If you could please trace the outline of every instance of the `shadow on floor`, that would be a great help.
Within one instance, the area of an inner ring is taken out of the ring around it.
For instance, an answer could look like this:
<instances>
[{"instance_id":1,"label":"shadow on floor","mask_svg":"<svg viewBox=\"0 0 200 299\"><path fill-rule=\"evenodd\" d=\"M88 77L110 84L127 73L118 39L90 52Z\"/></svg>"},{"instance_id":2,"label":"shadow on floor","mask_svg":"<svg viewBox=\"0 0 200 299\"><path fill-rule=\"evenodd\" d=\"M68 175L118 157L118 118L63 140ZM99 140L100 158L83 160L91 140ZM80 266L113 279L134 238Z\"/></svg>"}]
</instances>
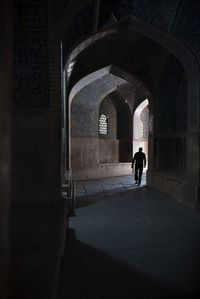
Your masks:
<instances>
[{"instance_id":1,"label":"shadow on floor","mask_svg":"<svg viewBox=\"0 0 200 299\"><path fill-rule=\"evenodd\" d=\"M174 291L161 286L154 281L144 276L136 270L132 270L118 261L112 258L108 255L85 244L77 240L76 239L74 230L69 229L67 239L66 249L61 268L61 272L60 281L58 287L58 298L61 299L128 299L139 298L151 299L160 298L197 298L197 297L185 294L179 294Z\"/></svg>"},{"instance_id":2,"label":"shadow on floor","mask_svg":"<svg viewBox=\"0 0 200 299\"><path fill-rule=\"evenodd\" d=\"M110 198L114 196L122 196L127 194L131 192L140 192L141 189L144 189L148 186L144 185L143 185L139 187L131 184L129 188L122 187L118 187L104 190L100 190L93 193L82 196L77 196L75 202L75 208L78 208L90 205L100 200L102 200Z\"/></svg>"},{"instance_id":3,"label":"shadow on floor","mask_svg":"<svg viewBox=\"0 0 200 299\"><path fill-rule=\"evenodd\" d=\"M105 178L93 180L85 181L77 181L76 184L76 208L82 207L98 201L100 200L109 198L109 197L114 195L115 196L130 192L136 189L140 189L141 187L146 186L146 175L144 175L142 179L141 186L139 187L136 185L132 175L125 175L127 176Z\"/></svg>"}]
</instances>

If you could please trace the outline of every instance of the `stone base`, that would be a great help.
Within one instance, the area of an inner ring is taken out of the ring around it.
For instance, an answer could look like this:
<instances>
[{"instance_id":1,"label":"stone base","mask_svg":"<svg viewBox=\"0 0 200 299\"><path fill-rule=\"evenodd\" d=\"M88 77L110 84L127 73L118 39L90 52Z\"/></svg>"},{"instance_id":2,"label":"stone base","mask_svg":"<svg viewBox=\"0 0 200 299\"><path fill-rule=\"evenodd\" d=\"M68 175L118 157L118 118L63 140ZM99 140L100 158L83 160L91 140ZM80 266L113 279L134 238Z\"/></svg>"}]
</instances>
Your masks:
<instances>
[{"instance_id":1,"label":"stone base","mask_svg":"<svg viewBox=\"0 0 200 299\"><path fill-rule=\"evenodd\" d=\"M186 177L182 174L178 173L156 172L147 171L147 185L173 198L178 201L188 205L188 206L192 207L197 208L198 202L198 186L197 186L193 183L188 181Z\"/></svg>"},{"instance_id":2,"label":"stone base","mask_svg":"<svg viewBox=\"0 0 200 299\"><path fill-rule=\"evenodd\" d=\"M131 163L103 163L93 168L89 168L73 169L73 178L75 181L80 180L94 179L99 178L112 177L117 176L128 175L132 174L132 172Z\"/></svg>"}]
</instances>

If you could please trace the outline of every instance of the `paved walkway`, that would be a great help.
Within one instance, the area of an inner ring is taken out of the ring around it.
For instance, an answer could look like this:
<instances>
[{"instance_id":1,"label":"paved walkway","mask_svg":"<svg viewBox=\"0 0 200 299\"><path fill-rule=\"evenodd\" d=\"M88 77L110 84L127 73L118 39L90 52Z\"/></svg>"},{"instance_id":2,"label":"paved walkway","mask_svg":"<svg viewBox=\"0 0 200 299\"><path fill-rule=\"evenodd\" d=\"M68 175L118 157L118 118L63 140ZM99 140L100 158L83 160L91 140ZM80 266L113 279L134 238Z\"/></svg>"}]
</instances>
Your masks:
<instances>
[{"instance_id":1,"label":"paved walkway","mask_svg":"<svg viewBox=\"0 0 200 299\"><path fill-rule=\"evenodd\" d=\"M99 200L105 199L111 196L117 196L124 193L125 192L140 188L146 185L146 174L143 174L143 175L140 187L139 188L136 184L135 186L134 176L127 176L107 178L95 180L85 181L80 181L76 183L76 207L78 208L82 206L87 206L85 205L90 204Z\"/></svg>"},{"instance_id":2,"label":"paved walkway","mask_svg":"<svg viewBox=\"0 0 200 299\"><path fill-rule=\"evenodd\" d=\"M200 214L168 197L145 186L137 187L133 185L132 176L77 183L78 203L81 207L81 198L87 205L77 209L75 217L70 218L70 225L59 287L59 299L92 299L175 298L200 298L199 281L200 275Z\"/></svg>"}]
</instances>

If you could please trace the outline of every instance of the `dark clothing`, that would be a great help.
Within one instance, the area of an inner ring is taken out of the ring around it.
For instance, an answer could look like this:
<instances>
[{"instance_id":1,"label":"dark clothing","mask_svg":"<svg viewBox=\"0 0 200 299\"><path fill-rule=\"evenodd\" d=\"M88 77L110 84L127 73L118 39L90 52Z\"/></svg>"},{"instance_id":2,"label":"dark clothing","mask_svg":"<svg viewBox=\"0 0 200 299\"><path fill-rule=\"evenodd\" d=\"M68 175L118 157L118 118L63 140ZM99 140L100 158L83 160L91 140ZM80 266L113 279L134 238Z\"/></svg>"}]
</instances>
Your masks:
<instances>
[{"instance_id":1,"label":"dark clothing","mask_svg":"<svg viewBox=\"0 0 200 299\"><path fill-rule=\"evenodd\" d=\"M132 160L132 169L135 162L135 180L137 184L137 181L139 186L141 183L141 179L142 177L143 167L147 166L146 165L146 157L144 153L139 151L140 152L135 153L135 154Z\"/></svg>"},{"instance_id":2,"label":"dark clothing","mask_svg":"<svg viewBox=\"0 0 200 299\"><path fill-rule=\"evenodd\" d=\"M132 168L134 163L135 163L140 166L145 167L146 165L146 157L144 153L142 152L139 152L135 153L135 154L132 161Z\"/></svg>"},{"instance_id":3,"label":"dark clothing","mask_svg":"<svg viewBox=\"0 0 200 299\"><path fill-rule=\"evenodd\" d=\"M135 181L138 182L138 185L142 184L141 183L142 174L143 170L143 167L138 165L139 164L135 164Z\"/></svg>"}]
</instances>

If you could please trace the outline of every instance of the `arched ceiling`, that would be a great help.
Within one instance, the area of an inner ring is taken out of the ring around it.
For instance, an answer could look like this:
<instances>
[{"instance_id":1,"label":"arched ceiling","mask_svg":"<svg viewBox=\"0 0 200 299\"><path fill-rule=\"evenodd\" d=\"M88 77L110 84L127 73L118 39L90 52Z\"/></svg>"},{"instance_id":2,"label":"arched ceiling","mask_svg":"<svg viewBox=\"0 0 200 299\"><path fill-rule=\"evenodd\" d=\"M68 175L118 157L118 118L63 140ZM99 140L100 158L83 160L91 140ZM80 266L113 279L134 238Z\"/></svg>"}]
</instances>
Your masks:
<instances>
[{"instance_id":1,"label":"arched ceiling","mask_svg":"<svg viewBox=\"0 0 200 299\"><path fill-rule=\"evenodd\" d=\"M79 91L74 97L72 101L71 109L72 119L72 135L75 136L76 132L80 132L84 129L88 136L98 136L98 128L96 122L98 118L99 105L104 98L110 93L118 88L122 84L132 85L130 83L119 77L109 73L105 75L86 85L81 89Z\"/></svg>"},{"instance_id":2,"label":"arched ceiling","mask_svg":"<svg viewBox=\"0 0 200 299\"><path fill-rule=\"evenodd\" d=\"M100 103L107 95L110 95L113 100L122 102L128 104L130 110L133 111L136 105L137 105L146 98L148 98L151 96L149 90L145 86L142 81L133 76L121 69L116 66L110 65L88 75L75 84L70 93L69 98L70 104L73 99L72 108L73 112L80 110L97 111Z\"/></svg>"},{"instance_id":3,"label":"arched ceiling","mask_svg":"<svg viewBox=\"0 0 200 299\"><path fill-rule=\"evenodd\" d=\"M82 43L82 48L79 48L79 51L74 51L74 53L71 57L75 63L69 82L69 88L70 88L83 77L91 73L108 65L113 64L118 66L127 72L132 74L140 80L152 91L154 91L156 79L160 71L161 62L164 58L166 53L158 44L140 34L128 29L126 22L115 26L115 32L113 28L109 30L108 34L101 35L99 38L90 39L90 45L87 41L84 49L84 43Z\"/></svg>"},{"instance_id":4,"label":"arched ceiling","mask_svg":"<svg viewBox=\"0 0 200 299\"><path fill-rule=\"evenodd\" d=\"M64 65L69 63L75 59L76 61L74 68L67 80L68 94L73 87L80 79L97 70L110 64L115 64L142 82L155 98L159 90L160 78L170 56L175 56L178 61L183 65L188 81L188 92L191 105L188 110L191 121L191 126L195 127L198 121L197 112L194 118L194 111L198 111L199 103L199 83L196 79L199 75L199 68L194 53L198 51L199 43L198 35L199 31L199 1L181 1L177 0L173 1L156 1L144 0L140 1L104 0L99 1L87 0L77 0L74 6L74 1L68 0L65 11L66 13L68 5L72 4L75 8L72 14L67 18L63 17L62 28L63 53ZM135 97L138 99L145 96L138 87L135 91ZM63 16L68 15L64 13Z\"/></svg>"},{"instance_id":5,"label":"arched ceiling","mask_svg":"<svg viewBox=\"0 0 200 299\"><path fill-rule=\"evenodd\" d=\"M115 105L117 109L126 114L134 111L136 105L137 105L146 98L150 97L150 92L141 81L118 67L110 65L106 67L88 75L80 80L73 88L69 96L69 100L71 104L72 132L71 130L72 136L75 136L81 132L85 136L98 136L98 121L97 123L100 102L108 96Z\"/></svg>"},{"instance_id":6,"label":"arched ceiling","mask_svg":"<svg viewBox=\"0 0 200 299\"><path fill-rule=\"evenodd\" d=\"M72 103L72 106L74 106L74 102L78 103L81 105L87 105L87 109L93 108L97 105L99 105L103 98L107 96L108 94L116 89L122 84L127 84L131 85L132 84L128 83L123 79L116 76L112 74L107 74L103 76L88 84L81 89L75 96Z\"/></svg>"}]
</instances>

